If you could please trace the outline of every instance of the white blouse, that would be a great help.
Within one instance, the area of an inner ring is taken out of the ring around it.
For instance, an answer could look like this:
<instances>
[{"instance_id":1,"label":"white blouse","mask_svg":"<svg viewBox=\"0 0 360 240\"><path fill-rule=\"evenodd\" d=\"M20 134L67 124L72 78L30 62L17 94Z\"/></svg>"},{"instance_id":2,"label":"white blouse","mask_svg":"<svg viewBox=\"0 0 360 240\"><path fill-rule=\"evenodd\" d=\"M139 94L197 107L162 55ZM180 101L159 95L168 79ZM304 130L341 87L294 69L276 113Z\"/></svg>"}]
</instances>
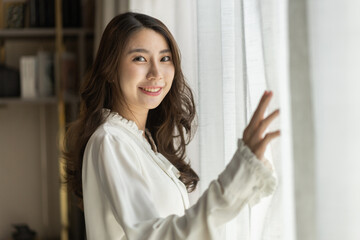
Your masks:
<instances>
[{"instance_id":1,"label":"white blouse","mask_svg":"<svg viewBox=\"0 0 360 240\"><path fill-rule=\"evenodd\" d=\"M276 189L276 179L269 163L263 164L240 139L238 143L238 148L231 161L217 179L212 181L208 188L194 205L190 207L185 185L178 179L180 175L178 170L161 154L157 150L151 139L151 146L134 122L126 119L116 113L104 110L105 123L96 130L87 143L83 158L82 181L87 240L122 240L126 239L135 240L145 239L150 240L178 240L182 239L197 240L219 239L220 233L225 223L235 217L246 204L254 205L263 197L269 195Z\"/></svg>"}]
</instances>

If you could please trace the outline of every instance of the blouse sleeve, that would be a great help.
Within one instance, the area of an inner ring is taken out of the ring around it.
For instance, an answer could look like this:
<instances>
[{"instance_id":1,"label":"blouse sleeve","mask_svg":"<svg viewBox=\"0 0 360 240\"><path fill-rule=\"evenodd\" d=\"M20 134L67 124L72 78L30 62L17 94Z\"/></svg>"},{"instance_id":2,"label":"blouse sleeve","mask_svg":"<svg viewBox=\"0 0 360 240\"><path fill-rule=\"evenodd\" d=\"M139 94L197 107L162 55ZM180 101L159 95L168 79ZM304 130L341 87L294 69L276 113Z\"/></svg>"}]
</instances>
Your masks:
<instances>
[{"instance_id":1,"label":"blouse sleeve","mask_svg":"<svg viewBox=\"0 0 360 240\"><path fill-rule=\"evenodd\" d=\"M135 240L146 239L151 240L166 239L183 240L219 239L221 226L235 217L246 204L252 205L258 202L261 197L269 195L274 191L276 184L276 179L271 168L266 167L266 165L257 159L250 149L243 144L241 139L238 143L238 148L231 161L217 179L212 181L208 188L194 205L185 211L184 216L170 215L164 218L160 218L152 201L148 187L141 174L136 154L129 143L106 137L100 147L100 158L98 162L98 173L104 192L110 203L114 215L117 221L122 227L128 239Z\"/></svg>"}]
</instances>

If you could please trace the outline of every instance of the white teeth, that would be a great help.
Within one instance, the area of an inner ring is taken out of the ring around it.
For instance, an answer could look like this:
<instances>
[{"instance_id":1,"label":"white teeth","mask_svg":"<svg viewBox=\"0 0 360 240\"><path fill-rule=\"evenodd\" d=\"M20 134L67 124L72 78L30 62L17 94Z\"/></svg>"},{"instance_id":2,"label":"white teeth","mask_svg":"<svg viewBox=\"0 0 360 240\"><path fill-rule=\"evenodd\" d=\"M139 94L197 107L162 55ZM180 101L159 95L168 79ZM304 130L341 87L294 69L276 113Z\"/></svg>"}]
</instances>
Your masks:
<instances>
[{"instance_id":1,"label":"white teeth","mask_svg":"<svg viewBox=\"0 0 360 240\"><path fill-rule=\"evenodd\" d=\"M148 92L157 92L161 89L159 88L141 88L144 90Z\"/></svg>"}]
</instances>

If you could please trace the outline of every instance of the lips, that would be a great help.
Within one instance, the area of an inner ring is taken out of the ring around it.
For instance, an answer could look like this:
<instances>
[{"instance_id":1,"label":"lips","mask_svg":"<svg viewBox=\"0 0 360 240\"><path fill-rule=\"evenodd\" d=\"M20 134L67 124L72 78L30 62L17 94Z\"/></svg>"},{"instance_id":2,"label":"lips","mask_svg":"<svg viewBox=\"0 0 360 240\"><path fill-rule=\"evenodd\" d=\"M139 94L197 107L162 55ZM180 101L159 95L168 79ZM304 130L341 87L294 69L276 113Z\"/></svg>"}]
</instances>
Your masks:
<instances>
[{"instance_id":1,"label":"lips","mask_svg":"<svg viewBox=\"0 0 360 240\"><path fill-rule=\"evenodd\" d=\"M152 93L157 92L161 89L160 87L154 88L149 88L145 87L147 88L143 88L139 87L143 90L149 92L154 92Z\"/></svg>"},{"instance_id":2,"label":"lips","mask_svg":"<svg viewBox=\"0 0 360 240\"><path fill-rule=\"evenodd\" d=\"M162 87L139 87L140 90L144 93L148 95L155 96L160 95L160 94L162 91Z\"/></svg>"}]
</instances>

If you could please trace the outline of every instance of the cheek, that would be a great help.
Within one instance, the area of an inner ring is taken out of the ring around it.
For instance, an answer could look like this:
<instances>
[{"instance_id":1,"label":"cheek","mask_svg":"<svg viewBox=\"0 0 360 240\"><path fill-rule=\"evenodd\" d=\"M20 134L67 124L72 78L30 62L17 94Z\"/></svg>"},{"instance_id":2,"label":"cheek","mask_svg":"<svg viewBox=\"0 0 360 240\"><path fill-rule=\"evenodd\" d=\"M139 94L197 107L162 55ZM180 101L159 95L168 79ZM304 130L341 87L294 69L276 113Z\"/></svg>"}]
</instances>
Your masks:
<instances>
[{"instance_id":1,"label":"cheek","mask_svg":"<svg viewBox=\"0 0 360 240\"><path fill-rule=\"evenodd\" d=\"M122 68L122 74L121 74L124 80L125 79L131 79L136 78L136 76L140 74L140 69L138 67L130 65L130 66L125 67L127 68Z\"/></svg>"},{"instance_id":2,"label":"cheek","mask_svg":"<svg viewBox=\"0 0 360 240\"><path fill-rule=\"evenodd\" d=\"M122 89L133 89L139 80L140 81L139 79L142 79L142 77L144 74L142 69L135 66L131 66L131 65L124 68L122 70L120 76L120 84Z\"/></svg>"},{"instance_id":3,"label":"cheek","mask_svg":"<svg viewBox=\"0 0 360 240\"><path fill-rule=\"evenodd\" d=\"M175 71L174 67L168 67L170 68L166 69L165 74L167 81L169 84L170 86L173 81L175 75Z\"/></svg>"}]
</instances>

